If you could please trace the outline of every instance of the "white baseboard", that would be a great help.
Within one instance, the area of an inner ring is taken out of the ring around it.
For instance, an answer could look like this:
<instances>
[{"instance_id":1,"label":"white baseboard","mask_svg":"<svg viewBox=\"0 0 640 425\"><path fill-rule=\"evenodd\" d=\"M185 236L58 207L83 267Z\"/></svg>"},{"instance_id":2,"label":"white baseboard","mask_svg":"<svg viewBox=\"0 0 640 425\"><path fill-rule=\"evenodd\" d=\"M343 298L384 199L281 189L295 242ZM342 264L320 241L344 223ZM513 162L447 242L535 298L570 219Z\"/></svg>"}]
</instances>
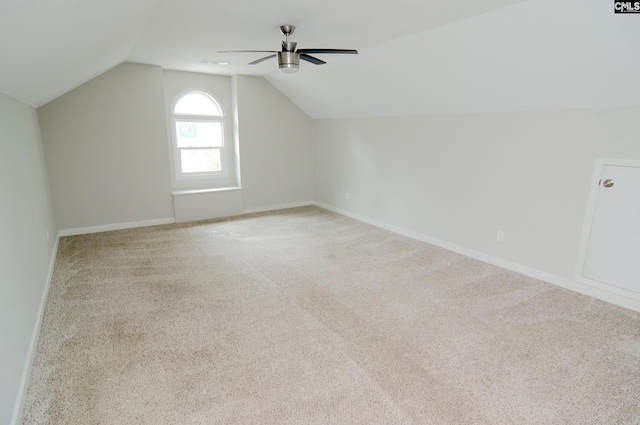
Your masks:
<instances>
[{"instance_id":1,"label":"white baseboard","mask_svg":"<svg viewBox=\"0 0 640 425\"><path fill-rule=\"evenodd\" d=\"M58 234L59 237L71 236L109 231L151 226L176 223L176 220L173 216L169 218L157 219L152 220L104 225L60 230ZM271 211L290 208L314 205L314 201L305 201L290 203L243 209L242 214ZM234 214L229 214L228 216L236 215Z\"/></svg>"},{"instance_id":2,"label":"white baseboard","mask_svg":"<svg viewBox=\"0 0 640 425\"><path fill-rule=\"evenodd\" d=\"M261 207L252 208L244 209L242 214L247 214L261 212L271 211L283 209L293 208L314 205L316 204L312 201L302 201L298 202L283 204L273 205Z\"/></svg>"},{"instance_id":3,"label":"white baseboard","mask_svg":"<svg viewBox=\"0 0 640 425\"><path fill-rule=\"evenodd\" d=\"M35 327L32 336L27 359L27 363L23 373L18 394L18 398L14 407L12 418L10 423L13 425L18 425L22 423L23 413L27 395L31 374L33 368L40 332L42 325L47 299L53 276L54 268L57 255L60 237L57 236L51 255L50 264L44 290L42 295L37 318Z\"/></svg>"},{"instance_id":4,"label":"white baseboard","mask_svg":"<svg viewBox=\"0 0 640 425\"><path fill-rule=\"evenodd\" d=\"M434 245L481 261L490 264L522 274L554 285L617 305L632 310L640 312L640 300L628 297L596 287L591 286L529 267L476 251L396 226L392 225L319 202L313 202L316 206L389 231Z\"/></svg>"},{"instance_id":5,"label":"white baseboard","mask_svg":"<svg viewBox=\"0 0 640 425\"><path fill-rule=\"evenodd\" d=\"M166 218L142 221L135 222L121 223L89 227L69 229L64 229L59 231L58 235L62 237L67 236L95 233L107 231L118 230L159 225L176 223L174 217L169 218Z\"/></svg>"}]
</instances>

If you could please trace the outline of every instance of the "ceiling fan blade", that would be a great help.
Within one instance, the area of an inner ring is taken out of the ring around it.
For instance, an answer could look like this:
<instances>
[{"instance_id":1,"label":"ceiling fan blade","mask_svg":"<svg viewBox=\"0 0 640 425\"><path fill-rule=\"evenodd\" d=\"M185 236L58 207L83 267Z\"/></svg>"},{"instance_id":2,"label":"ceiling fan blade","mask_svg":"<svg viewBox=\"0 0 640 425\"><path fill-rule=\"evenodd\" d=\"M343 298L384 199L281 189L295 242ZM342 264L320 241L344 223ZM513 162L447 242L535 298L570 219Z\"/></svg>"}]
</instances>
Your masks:
<instances>
[{"instance_id":1,"label":"ceiling fan blade","mask_svg":"<svg viewBox=\"0 0 640 425\"><path fill-rule=\"evenodd\" d=\"M335 49L315 48L308 49L298 49L297 52L301 54L309 54L307 53L318 54L358 54L357 50L349 49Z\"/></svg>"},{"instance_id":2,"label":"ceiling fan blade","mask_svg":"<svg viewBox=\"0 0 640 425\"><path fill-rule=\"evenodd\" d=\"M272 55L267 56L254 61L249 63L249 65L254 65L262 62L272 58L276 57L276 54L272 54Z\"/></svg>"},{"instance_id":3,"label":"ceiling fan blade","mask_svg":"<svg viewBox=\"0 0 640 425\"><path fill-rule=\"evenodd\" d=\"M313 64L318 65L326 64L326 62L324 61L309 55L305 53L301 53L300 55L300 59L304 60Z\"/></svg>"},{"instance_id":4,"label":"ceiling fan blade","mask_svg":"<svg viewBox=\"0 0 640 425\"><path fill-rule=\"evenodd\" d=\"M217 53L276 53L279 51L257 50L241 50L237 51L217 51Z\"/></svg>"}]
</instances>

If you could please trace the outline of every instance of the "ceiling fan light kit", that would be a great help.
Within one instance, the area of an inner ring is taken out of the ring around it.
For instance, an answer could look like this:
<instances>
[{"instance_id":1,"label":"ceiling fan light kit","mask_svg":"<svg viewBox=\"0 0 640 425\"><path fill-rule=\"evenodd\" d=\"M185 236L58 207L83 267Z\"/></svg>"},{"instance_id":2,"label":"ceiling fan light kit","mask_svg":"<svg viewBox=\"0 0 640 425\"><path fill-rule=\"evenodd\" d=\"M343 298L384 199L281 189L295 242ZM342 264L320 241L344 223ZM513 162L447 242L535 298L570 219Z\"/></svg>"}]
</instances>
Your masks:
<instances>
[{"instance_id":1,"label":"ceiling fan light kit","mask_svg":"<svg viewBox=\"0 0 640 425\"><path fill-rule=\"evenodd\" d=\"M255 65L272 58L277 57L279 69L286 73L293 73L299 70L300 59L316 65L321 65L327 63L311 55L308 53L319 54L358 54L357 50L349 49L300 49L296 50L297 43L289 40L289 36L295 31L295 26L291 25L280 25L280 31L285 37L285 41L282 41L282 51L247 50L243 51L218 51L218 53L245 52L253 52L272 53L272 54L249 63L249 65Z\"/></svg>"}]
</instances>

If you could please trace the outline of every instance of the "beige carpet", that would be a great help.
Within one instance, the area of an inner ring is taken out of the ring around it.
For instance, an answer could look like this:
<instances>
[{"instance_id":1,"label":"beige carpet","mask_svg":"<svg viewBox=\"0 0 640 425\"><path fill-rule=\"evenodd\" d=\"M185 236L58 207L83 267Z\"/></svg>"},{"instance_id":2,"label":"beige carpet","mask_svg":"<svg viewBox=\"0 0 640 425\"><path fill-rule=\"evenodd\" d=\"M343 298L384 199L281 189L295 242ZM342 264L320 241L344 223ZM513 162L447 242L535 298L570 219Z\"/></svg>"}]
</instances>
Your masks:
<instances>
[{"instance_id":1,"label":"beige carpet","mask_svg":"<svg viewBox=\"0 0 640 425\"><path fill-rule=\"evenodd\" d=\"M62 238L25 410L24 424L584 424L640 424L640 314L598 301L313 207L306 207L219 221L128 230Z\"/></svg>"}]
</instances>

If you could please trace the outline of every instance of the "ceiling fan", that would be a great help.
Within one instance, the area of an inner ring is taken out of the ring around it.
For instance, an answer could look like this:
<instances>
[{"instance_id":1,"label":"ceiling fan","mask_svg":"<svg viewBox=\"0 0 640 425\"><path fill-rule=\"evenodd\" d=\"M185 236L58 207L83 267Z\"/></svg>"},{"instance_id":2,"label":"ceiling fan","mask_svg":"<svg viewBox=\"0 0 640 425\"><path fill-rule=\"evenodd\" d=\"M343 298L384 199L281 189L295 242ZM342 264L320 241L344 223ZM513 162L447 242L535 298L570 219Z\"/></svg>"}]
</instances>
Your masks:
<instances>
[{"instance_id":1,"label":"ceiling fan","mask_svg":"<svg viewBox=\"0 0 640 425\"><path fill-rule=\"evenodd\" d=\"M249 63L249 65L255 65L272 58L277 57L279 67L283 72L292 73L299 70L299 64L301 59L316 65L321 65L327 63L309 54L358 54L357 50L349 49L332 49L324 48L296 49L297 43L289 41L289 37L294 31L296 27L292 25L280 25L280 31L285 37L285 41L282 41L282 51L252 50L230 51L218 51L218 53L250 52L261 53L272 53L272 54Z\"/></svg>"}]
</instances>

